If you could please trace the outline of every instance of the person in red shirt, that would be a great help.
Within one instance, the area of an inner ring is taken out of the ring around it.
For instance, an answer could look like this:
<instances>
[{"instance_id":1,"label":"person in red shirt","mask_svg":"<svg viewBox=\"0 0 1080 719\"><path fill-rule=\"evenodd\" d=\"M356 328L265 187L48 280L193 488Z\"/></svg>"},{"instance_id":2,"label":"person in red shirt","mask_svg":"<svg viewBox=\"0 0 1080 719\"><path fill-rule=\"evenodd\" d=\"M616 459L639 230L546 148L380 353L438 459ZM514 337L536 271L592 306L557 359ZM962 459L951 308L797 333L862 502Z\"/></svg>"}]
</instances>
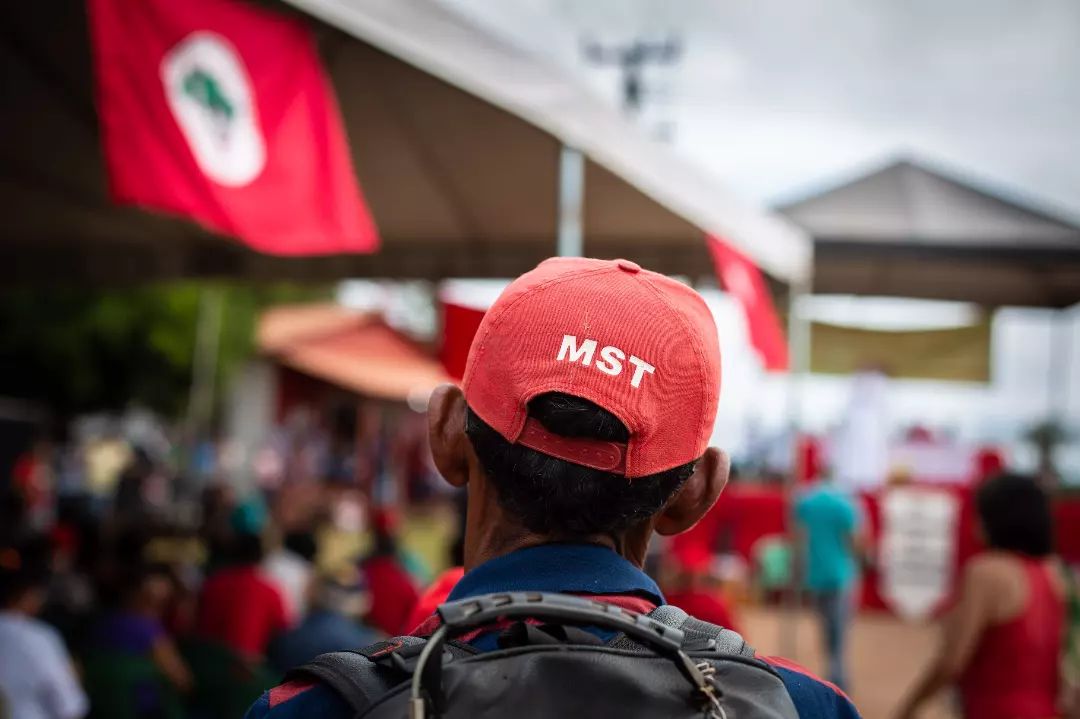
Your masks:
<instances>
[{"instance_id":1,"label":"person in red shirt","mask_svg":"<svg viewBox=\"0 0 1080 719\"><path fill-rule=\"evenodd\" d=\"M12 485L22 501L27 521L35 530L44 530L52 523L54 503L54 479L50 462L51 446L46 440L37 440L33 446L16 461L11 473Z\"/></svg>"},{"instance_id":2,"label":"person in red shirt","mask_svg":"<svg viewBox=\"0 0 1080 719\"><path fill-rule=\"evenodd\" d=\"M423 591L402 628L402 632L410 632L434 614L438 606L446 602L452 590L465 573L464 566L454 566L444 571Z\"/></svg>"},{"instance_id":3,"label":"person in red shirt","mask_svg":"<svg viewBox=\"0 0 1080 719\"><path fill-rule=\"evenodd\" d=\"M195 632L202 638L222 643L245 657L256 659L263 656L272 638L288 627L287 614L284 600L279 590L259 572L262 550L260 538L252 534L240 534L235 538L234 551L235 564L214 573L205 581L200 596Z\"/></svg>"},{"instance_id":4,"label":"person in red shirt","mask_svg":"<svg viewBox=\"0 0 1080 719\"><path fill-rule=\"evenodd\" d=\"M374 548L371 554L361 562L360 568L364 575L371 594L371 606L366 618L368 624L391 636L407 630L403 628L419 598L419 591L413 579L399 558L397 542L389 526L384 522L377 521L375 528Z\"/></svg>"},{"instance_id":5,"label":"person in red shirt","mask_svg":"<svg viewBox=\"0 0 1080 719\"><path fill-rule=\"evenodd\" d=\"M899 719L915 719L920 706L947 685L956 684L965 719L1050 719L1059 716L1060 662L1066 617L1064 570L1053 556L1053 528L1049 498L1033 477L1005 474L986 482L977 492L976 505L989 549L971 560L965 570L958 602L944 625L944 638L939 653L896 714Z\"/></svg>"},{"instance_id":6,"label":"person in red shirt","mask_svg":"<svg viewBox=\"0 0 1080 719\"><path fill-rule=\"evenodd\" d=\"M735 618L716 583L711 575L713 556L705 547L681 547L681 552L672 552L671 560L675 570L674 575L665 586L665 596L669 604L679 607L692 616L707 622L739 632Z\"/></svg>"}]
</instances>

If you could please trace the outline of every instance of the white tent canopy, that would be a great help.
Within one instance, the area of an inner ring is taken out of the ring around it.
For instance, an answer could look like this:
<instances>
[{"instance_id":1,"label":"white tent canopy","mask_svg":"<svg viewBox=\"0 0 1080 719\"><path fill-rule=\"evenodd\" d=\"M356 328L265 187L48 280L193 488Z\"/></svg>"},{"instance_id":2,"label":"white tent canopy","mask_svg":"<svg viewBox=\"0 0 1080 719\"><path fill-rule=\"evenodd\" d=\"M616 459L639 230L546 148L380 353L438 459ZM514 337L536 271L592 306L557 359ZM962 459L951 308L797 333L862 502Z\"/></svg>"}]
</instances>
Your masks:
<instances>
[{"instance_id":1,"label":"white tent canopy","mask_svg":"<svg viewBox=\"0 0 1080 719\"><path fill-rule=\"evenodd\" d=\"M652 228L626 227L629 241L644 233L659 241L666 232L672 236L706 232L718 234L750 256L768 273L787 282L807 279L812 259L811 245L802 232L784 219L738 200L697 167L651 141L594 96L551 65L542 62L476 25L468 18L430 0L287 0L291 5L511 114L501 116L501 123L517 123L521 118L558 141L581 150L596 167L586 171L586 237L600 235L616 238L622 229L617 218L608 223L606 215L638 214L630 189L659 204L671 217L652 212ZM544 160L550 165L541 174L554 178L557 155L547 150L543 159L530 153L536 147L504 148L506 180L515 181L520 168L532 168ZM618 206L605 206L617 197L625 200ZM489 129L491 137L499 137L499 129Z\"/></svg>"}]
</instances>

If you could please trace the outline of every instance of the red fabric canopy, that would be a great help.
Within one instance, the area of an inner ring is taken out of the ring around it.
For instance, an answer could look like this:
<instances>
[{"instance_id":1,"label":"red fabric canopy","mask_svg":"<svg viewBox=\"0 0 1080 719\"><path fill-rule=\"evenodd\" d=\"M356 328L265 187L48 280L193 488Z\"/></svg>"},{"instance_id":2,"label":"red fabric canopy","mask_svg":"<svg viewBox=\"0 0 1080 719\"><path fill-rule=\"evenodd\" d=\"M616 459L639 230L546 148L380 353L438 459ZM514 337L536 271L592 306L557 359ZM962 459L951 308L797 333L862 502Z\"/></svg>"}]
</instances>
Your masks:
<instances>
[{"instance_id":1,"label":"red fabric canopy","mask_svg":"<svg viewBox=\"0 0 1080 719\"><path fill-rule=\"evenodd\" d=\"M404 401L414 394L427 392L450 379L438 361L419 345L390 327L373 315L355 312L338 306L317 304L274 308L262 316L257 334L259 349L285 366L368 397Z\"/></svg>"}]
</instances>

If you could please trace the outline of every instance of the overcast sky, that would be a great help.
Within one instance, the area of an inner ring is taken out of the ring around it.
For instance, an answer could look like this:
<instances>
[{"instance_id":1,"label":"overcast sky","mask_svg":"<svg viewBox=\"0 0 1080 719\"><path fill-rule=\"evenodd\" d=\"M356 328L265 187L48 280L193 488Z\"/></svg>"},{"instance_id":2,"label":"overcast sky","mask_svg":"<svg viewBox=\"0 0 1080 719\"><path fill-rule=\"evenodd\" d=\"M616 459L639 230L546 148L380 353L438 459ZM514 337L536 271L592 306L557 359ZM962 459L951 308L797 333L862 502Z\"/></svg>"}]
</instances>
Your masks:
<instances>
[{"instance_id":1,"label":"overcast sky","mask_svg":"<svg viewBox=\"0 0 1080 719\"><path fill-rule=\"evenodd\" d=\"M589 36L611 43L675 32L682 38L685 53L677 66L650 73L654 99L644 118L647 126L672 122L676 149L702 162L736 192L769 203L800 196L903 153L924 157L1080 219L1080 3L1076 0L618 0L443 0L520 44L568 68L615 103L619 78L614 70L591 67L583 60L582 39Z\"/></svg>"}]
</instances>

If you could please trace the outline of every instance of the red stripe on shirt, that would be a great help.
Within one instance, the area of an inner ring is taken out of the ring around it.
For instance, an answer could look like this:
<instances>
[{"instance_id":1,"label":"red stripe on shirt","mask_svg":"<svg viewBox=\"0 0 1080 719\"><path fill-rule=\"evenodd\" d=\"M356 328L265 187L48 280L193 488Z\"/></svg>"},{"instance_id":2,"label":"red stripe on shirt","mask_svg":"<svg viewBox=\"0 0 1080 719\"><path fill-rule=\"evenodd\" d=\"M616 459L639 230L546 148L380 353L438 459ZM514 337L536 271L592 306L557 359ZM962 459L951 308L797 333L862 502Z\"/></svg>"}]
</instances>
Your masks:
<instances>
[{"instance_id":1,"label":"red stripe on shirt","mask_svg":"<svg viewBox=\"0 0 1080 719\"><path fill-rule=\"evenodd\" d=\"M269 707L272 708L293 698L316 685L318 681L314 679L310 679L290 681L278 686L274 687L269 690Z\"/></svg>"},{"instance_id":2,"label":"red stripe on shirt","mask_svg":"<svg viewBox=\"0 0 1080 719\"><path fill-rule=\"evenodd\" d=\"M795 672L815 681L829 688L851 703L851 700L842 689L833 683L820 678L805 668L798 664L782 657L756 655L757 658L773 666L786 669Z\"/></svg>"}]
</instances>

